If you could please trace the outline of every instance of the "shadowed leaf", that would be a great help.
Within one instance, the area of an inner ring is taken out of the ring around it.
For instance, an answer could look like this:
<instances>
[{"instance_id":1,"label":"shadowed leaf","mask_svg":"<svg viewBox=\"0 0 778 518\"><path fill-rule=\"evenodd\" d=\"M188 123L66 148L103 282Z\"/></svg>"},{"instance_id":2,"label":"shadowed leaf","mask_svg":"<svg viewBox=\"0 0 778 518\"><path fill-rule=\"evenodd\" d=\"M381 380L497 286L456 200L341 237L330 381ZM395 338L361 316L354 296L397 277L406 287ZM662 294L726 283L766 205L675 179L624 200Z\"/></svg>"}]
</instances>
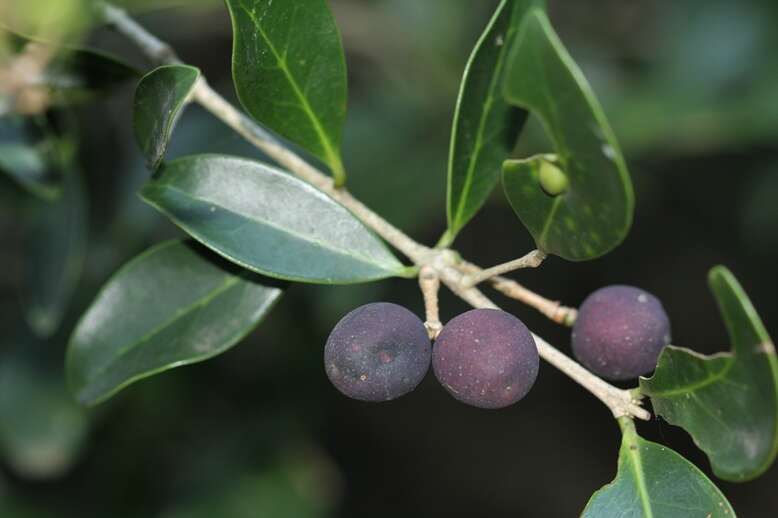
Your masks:
<instances>
[{"instance_id":1,"label":"shadowed leaf","mask_svg":"<svg viewBox=\"0 0 778 518\"><path fill-rule=\"evenodd\" d=\"M169 65L156 68L141 79L136 90L134 101L134 126L135 138L146 157L148 169L155 170L163 159L175 125L200 75L198 68L185 65Z\"/></svg>"},{"instance_id":2,"label":"shadowed leaf","mask_svg":"<svg viewBox=\"0 0 778 518\"><path fill-rule=\"evenodd\" d=\"M525 17L509 54L503 90L508 102L529 110L541 120L554 143L556 154L506 162L503 171L504 188L512 207L541 250L574 261L593 259L610 251L624 239L631 226L634 202L631 181L621 152L599 104L585 78L555 33L545 13L539 9L533 9ZM556 193L545 190L540 173L551 165L564 174L556 183L567 185L563 192Z\"/></svg>"},{"instance_id":3,"label":"shadowed leaf","mask_svg":"<svg viewBox=\"0 0 778 518\"><path fill-rule=\"evenodd\" d=\"M203 361L228 350L255 328L282 294L281 288L264 284L257 276L223 261L196 245L178 241L169 241L152 248L127 263L106 283L79 322L71 337L66 358L66 369L69 385L79 402L86 404L98 404L133 382L175 367Z\"/></svg>"},{"instance_id":4,"label":"shadowed leaf","mask_svg":"<svg viewBox=\"0 0 778 518\"><path fill-rule=\"evenodd\" d=\"M640 380L641 391L650 397L655 411L669 422L682 427L689 432L697 445L708 454L715 474L720 478L732 481L746 481L754 478L768 469L778 453L778 363L774 346L752 304L733 275L724 267L719 266L710 271L709 283L718 304L732 343L732 352L704 356L679 347L669 347L661 354L654 377Z\"/></svg>"}]
</instances>

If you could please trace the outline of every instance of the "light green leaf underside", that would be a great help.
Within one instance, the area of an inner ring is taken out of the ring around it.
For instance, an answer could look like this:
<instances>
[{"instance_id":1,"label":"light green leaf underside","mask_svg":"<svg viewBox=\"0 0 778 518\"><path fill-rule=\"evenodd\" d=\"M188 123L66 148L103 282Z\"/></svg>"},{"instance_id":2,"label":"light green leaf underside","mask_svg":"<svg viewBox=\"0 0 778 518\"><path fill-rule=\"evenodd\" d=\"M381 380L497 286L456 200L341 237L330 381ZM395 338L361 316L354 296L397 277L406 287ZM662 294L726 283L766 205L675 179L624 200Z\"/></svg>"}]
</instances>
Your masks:
<instances>
[{"instance_id":1,"label":"light green leaf underside","mask_svg":"<svg viewBox=\"0 0 778 518\"><path fill-rule=\"evenodd\" d=\"M148 169L155 170L163 159L175 125L200 76L200 72L197 68L185 65L168 65L156 68L143 77L137 87L134 100L134 131L136 140L146 158Z\"/></svg>"},{"instance_id":2,"label":"light green leaf underside","mask_svg":"<svg viewBox=\"0 0 778 518\"><path fill-rule=\"evenodd\" d=\"M448 170L447 212L448 218L448 240L450 241L483 205L499 180L502 163L510 154L527 116L526 112L507 103L502 96L502 86L506 57L523 16L530 6L542 3L538 0L502 0L477 43L467 63L461 85L453 122Z\"/></svg>"},{"instance_id":3,"label":"light green leaf underside","mask_svg":"<svg viewBox=\"0 0 778 518\"><path fill-rule=\"evenodd\" d=\"M240 101L253 118L310 152L330 167L337 184L342 184L345 178L340 152L343 128L346 113L347 85L345 60L337 26L325 0L297 0L293 2L275 0L226 0L232 21L234 39L232 65L235 87Z\"/></svg>"},{"instance_id":4,"label":"light green leaf underside","mask_svg":"<svg viewBox=\"0 0 778 518\"><path fill-rule=\"evenodd\" d=\"M66 358L66 368L69 385L79 402L86 404L99 403L133 382L172 368L205 360L228 350L253 329L269 311L283 292L279 287L268 285L256 276L220 259L201 247L190 242L170 241L154 247L130 261L108 281L79 322L71 337Z\"/></svg>"},{"instance_id":5,"label":"light green leaf underside","mask_svg":"<svg viewBox=\"0 0 778 518\"><path fill-rule=\"evenodd\" d=\"M595 492L582 514L582 518L732 518L735 514L728 501L716 486L697 468L674 451L661 445L643 439L635 433L634 424L627 418L622 418L623 437L619 455L618 472L614 481Z\"/></svg>"},{"instance_id":6,"label":"light green leaf underside","mask_svg":"<svg viewBox=\"0 0 778 518\"><path fill-rule=\"evenodd\" d=\"M684 428L707 455L717 476L730 481L743 481L753 479L768 469L774 461L778 450L778 362L773 344L753 306L734 276L724 267L719 266L710 271L709 283L718 304L732 343L731 352L707 357L682 348L669 347L661 354L654 377L640 380L641 391L650 397L655 411L669 422Z\"/></svg>"},{"instance_id":7,"label":"light green leaf underside","mask_svg":"<svg viewBox=\"0 0 778 518\"><path fill-rule=\"evenodd\" d=\"M273 277L296 281L335 284L358 283L405 274L405 269L381 241L345 208L307 183L259 162L221 155L202 155L182 158L164 164L158 177L143 187L142 197L195 238L224 257L246 268Z\"/></svg>"},{"instance_id":8,"label":"light green leaf underside","mask_svg":"<svg viewBox=\"0 0 778 518\"><path fill-rule=\"evenodd\" d=\"M524 18L509 54L504 83L504 93L508 102L529 110L539 118L555 145L555 154L534 157L524 160L506 162L503 169L503 181L506 194L514 210L541 250L574 261L593 259L606 253L622 242L631 227L634 205L631 181L621 152L602 110L587 81L560 41L543 10L534 8ZM553 160L566 176L568 187L562 194L551 196L544 191L539 180L539 172L544 161Z\"/></svg>"}]
</instances>

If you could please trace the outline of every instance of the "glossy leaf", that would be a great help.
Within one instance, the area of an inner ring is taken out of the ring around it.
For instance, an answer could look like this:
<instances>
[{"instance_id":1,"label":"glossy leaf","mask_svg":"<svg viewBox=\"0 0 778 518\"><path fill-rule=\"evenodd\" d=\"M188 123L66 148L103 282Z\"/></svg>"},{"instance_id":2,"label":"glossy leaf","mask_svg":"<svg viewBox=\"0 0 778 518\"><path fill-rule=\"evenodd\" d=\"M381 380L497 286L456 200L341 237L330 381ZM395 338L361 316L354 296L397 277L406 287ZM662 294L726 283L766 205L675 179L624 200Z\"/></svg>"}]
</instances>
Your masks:
<instances>
[{"instance_id":1,"label":"glossy leaf","mask_svg":"<svg viewBox=\"0 0 778 518\"><path fill-rule=\"evenodd\" d=\"M55 144L58 156L57 163L62 180L62 193L54 201L34 200L30 206L24 236L24 272L22 290L26 319L35 334L41 337L51 336L57 330L82 275L86 253L88 225L88 209L86 195L80 171L74 163L73 151L66 148L70 145L64 141Z\"/></svg>"},{"instance_id":2,"label":"glossy leaf","mask_svg":"<svg viewBox=\"0 0 778 518\"><path fill-rule=\"evenodd\" d=\"M539 9L533 9L525 17L509 53L503 92L508 102L529 110L542 121L556 148L556 154L506 162L503 171L504 188L512 207L541 250L574 261L596 258L613 249L626 237L632 222L634 203L631 181L619 147L600 106L583 75L555 33L545 13ZM551 163L567 176L567 189L556 195L544 190L540 180L541 169Z\"/></svg>"},{"instance_id":3,"label":"glossy leaf","mask_svg":"<svg viewBox=\"0 0 778 518\"><path fill-rule=\"evenodd\" d=\"M40 358L28 358L25 353L15 352L0 356L0 454L12 469L21 476L34 479L46 479L60 476L77 461L88 432L88 421L84 411L68 396L61 373L48 372L39 366Z\"/></svg>"},{"instance_id":4,"label":"glossy leaf","mask_svg":"<svg viewBox=\"0 0 778 518\"><path fill-rule=\"evenodd\" d=\"M527 112L507 103L502 94L502 83L507 55L527 8L542 2L538 0L502 0L484 32L478 40L466 66L455 111L449 157L447 202L448 232L446 240L450 242L466 223L473 217L486 201L499 179L503 161L508 158L527 117Z\"/></svg>"},{"instance_id":5,"label":"glossy leaf","mask_svg":"<svg viewBox=\"0 0 778 518\"><path fill-rule=\"evenodd\" d=\"M337 184L342 184L345 178L340 152L343 127L346 113L347 91L346 66L338 29L325 0L297 0L293 2L276 0L225 0L231 15L234 37L232 70L237 94L241 102L252 117L313 154L330 167Z\"/></svg>"},{"instance_id":6,"label":"glossy leaf","mask_svg":"<svg viewBox=\"0 0 778 518\"><path fill-rule=\"evenodd\" d=\"M659 444L647 441L638 436L631 420L622 417L621 423L623 435L618 464L618 472L614 481L595 492L582 514L582 518L688 518L692 517L709 518L734 518L734 511L725 497L715 485L696 467L674 451Z\"/></svg>"},{"instance_id":7,"label":"glossy leaf","mask_svg":"<svg viewBox=\"0 0 778 518\"><path fill-rule=\"evenodd\" d=\"M669 422L682 427L690 433L695 442L709 457L715 474L721 478L732 481L745 481L758 476L770 467L778 451L778 362L774 346L750 301L735 278L726 268L719 266L710 271L709 283L717 301L732 343L732 352L704 356L683 348L669 347L662 352L654 377L640 380L641 391L650 397L655 411Z\"/></svg>"},{"instance_id":8,"label":"glossy leaf","mask_svg":"<svg viewBox=\"0 0 778 518\"><path fill-rule=\"evenodd\" d=\"M134 126L135 138L146 157L148 169L155 170L163 159L175 125L201 73L197 68L185 65L168 65L156 68L141 79L136 90L134 101Z\"/></svg>"},{"instance_id":9,"label":"glossy leaf","mask_svg":"<svg viewBox=\"0 0 778 518\"><path fill-rule=\"evenodd\" d=\"M282 294L281 288L264 284L255 275L226 263L197 245L176 241L169 241L152 248L127 263L106 283L79 322L71 337L66 358L66 367L69 385L80 403L89 404L101 402L133 382L172 368L205 360L230 349L256 326Z\"/></svg>"},{"instance_id":10,"label":"glossy leaf","mask_svg":"<svg viewBox=\"0 0 778 518\"><path fill-rule=\"evenodd\" d=\"M377 237L341 205L307 183L257 161L218 155L201 155L182 158L163 164L157 177L146 185L141 192L143 199L158 209L196 239L233 262L257 272L277 278L307 282L344 284L362 282L404 274L404 268Z\"/></svg>"}]
</instances>

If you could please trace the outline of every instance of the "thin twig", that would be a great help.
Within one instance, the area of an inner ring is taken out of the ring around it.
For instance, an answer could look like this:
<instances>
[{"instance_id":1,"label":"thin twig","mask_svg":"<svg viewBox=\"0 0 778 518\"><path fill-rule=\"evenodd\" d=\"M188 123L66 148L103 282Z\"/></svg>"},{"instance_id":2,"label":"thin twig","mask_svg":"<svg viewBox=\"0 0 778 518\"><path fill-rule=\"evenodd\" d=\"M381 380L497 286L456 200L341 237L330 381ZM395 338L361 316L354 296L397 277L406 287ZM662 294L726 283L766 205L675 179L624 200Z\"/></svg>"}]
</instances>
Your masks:
<instances>
[{"instance_id":1,"label":"thin twig","mask_svg":"<svg viewBox=\"0 0 778 518\"><path fill-rule=\"evenodd\" d=\"M378 215L342 188L336 188L331 178L306 162L299 156L285 147L268 132L229 103L209 86L202 78L195 87L193 99L291 173L316 187L343 205L367 226L400 251L421 268L428 266L434 269L441 281L456 294L475 307L497 307L476 288L468 287L463 281L463 275L458 266L461 262L451 250L435 250L418 243ZM558 368L588 390L609 407L614 416L629 416L646 419L651 416L633 398L630 392L611 385L595 375L535 335L540 356ZM137 45L149 59L159 64L179 62L170 46L149 33L122 10L106 3L98 4L98 10L104 19Z\"/></svg>"},{"instance_id":2,"label":"thin twig","mask_svg":"<svg viewBox=\"0 0 778 518\"><path fill-rule=\"evenodd\" d=\"M439 318L439 306L438 297L440 286L440 280L437 271L429 265L424 265L419 272L419 283L420 289L423 295L425 306L425 323L430 339L435 339L443 328Z\"/></svg>"},{"instance_id":3,"label":"thin twig","mask_svg":"<svg viewBox=\"0 0 778 518\"><path fill-rule=\"evenodd\" d=\"M551 300L540 295L530 290L514 280L499 276L490 279L493 288L510 298L517 300L529 306L534 308L556 323L568 326L572 326L577 316L577 311L575 308L564 306L558 301ZM466 274L467 278L478 275L481 270L478 266L462 260L459 264L460 269Z\"/></svg>"},{"instance_id":4,"label":"thin twig","mask_svg":"<svg viewBox=\"0 0 778 518\"><path fill-rule=\"evenodd\" d=\"M545 253L539 250L534 250L519 258L482 270L475 274L467 276L464 281L465 284L472 287L482 282L493 278L519 269L528 268L535 268L541 265L547 256Z\"/></svg>"}]
</instances>

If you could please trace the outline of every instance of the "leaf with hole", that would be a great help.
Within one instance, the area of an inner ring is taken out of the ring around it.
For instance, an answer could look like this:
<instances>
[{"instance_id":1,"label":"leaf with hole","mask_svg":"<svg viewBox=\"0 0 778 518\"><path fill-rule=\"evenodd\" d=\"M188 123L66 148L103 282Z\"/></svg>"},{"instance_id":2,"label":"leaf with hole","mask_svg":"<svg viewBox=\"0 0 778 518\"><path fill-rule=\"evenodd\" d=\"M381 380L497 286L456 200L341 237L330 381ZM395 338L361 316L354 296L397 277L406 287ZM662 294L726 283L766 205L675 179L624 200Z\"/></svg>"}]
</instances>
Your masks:
<instances>
[{"instance_id":1,"label":"leaf with hole","mask_svg":"<svg viewBox=\"0 0 778 518\"><path fill-rule=\"evenodd\" d=\"M502 85L507 55L524 15L531 6L539 4L539 0L502 0L484 32L478 41L468 61L462 81L455 111L449 156L447 204L448 230L446 239L450 242L483 205L499 180L503 161L509 157L527 117L527 112L509 104L502 95Z\"/></svg>"},{"instance_id":2,"label":"leaf with hole","mask_svg":"<svg viewBox=\"0 0 778 518\"><path fill-rule=\"evenodd\" d=\"M734 511L724 495L698 468L674 451L659 444L647 441L638 436L630 418L620 418L623 436L619 455L617 476L612 482L594 493L582 514L582 518L605 518L609 517L630 518L734 518Z\"/></svg>"},{"instance_id":3,"label":"leaf with hole","mask_svg":"<svg viewBox=\"0 0 778 518\"><path fill-rule=\"evenodd\" d=\"M156 68L143 77L137 87L134 99L134 131L136 140L146 158L148 169L155 170L163 159L175 125L193 90L201 73L196 67L184 65L167 65Z\"/></svg>"},{"instance_id":4,"label":"leaf with hole","mask_svg":"<svg viewBox=\"0 0 778 518\"><path fill-rule=\"evenodd\" d=\"M200 246L189 242L169 241L152 248L127 263L105 284L79 322L70 339L66 360L66 371L69 385L79 402L92 405L101 402L133 382L176 367L203 361L228 350L255 328L282 294L282 289L215 256Z\"/></svg>"},{"instance_id":5,"label":"leaf with hole","mask_svg":"<svg viewBox=\"0 0 778 518\"><path fill-rule=\"evenodd\" d=\"M345 208L306 182L256 161L220 155L200 155L181 158L162 165L157 176L142 189L142 197L203 244L237 264L267 276L296 281L335 284L355 283L405 275L406 270L381 241Z\"/></svg>"},{"instance_id":6,"label":"leaf with hole","mask_svg":"<svg viewBox=\"0 0 778 518\"><path fill-rule=\"evenodd\" d=\"M732 345L732 351L711 356L704 356L683 348L669 347L662 351L654 377L640 380L641 391L650 397L655 411L670 423L680 426L690 433L696 444L708 455L715 474L722 479L733 481L745 481L757 477L770 467L778 452L778 362L774 346L752 304L735 278L726 268L719 266L710 271L709 282L727 328Z\"/></svg>"},{"instance_id":7,"label":"leaf with hole","mask_svg":"<svg viewBox=\"0 0 778 518\"><path fill-rule=\"evenodd\" d=\"M345 59L337 27L325 0L226 0L233 26L233 46L232 67L235 86L239 100L252 117L308 151L329 166L338 185L346 181L340 151L347 99L347 84Z\"/></svg>"},{"instance_id":8,"label":"leaf with hole","mask_svg":"<svg viewBox=\"0 0 778 518\"><path fill-rule=\"evenodd\" d=\"M504 84L504 94L508 102L530 111L540 119L556 147L556 153L505 162L503 169L503 181L506 194L516 214L532 235L539 249L572 261L593 259L607 253L623 241L631 225L634 207L632 184L618 144L598 102L585 78L555 33L545 13L539 9L533 9L525 16L508 56ZM544 190L543 171L550 171L549 166L564 174L564 178L557 176L553 185L565 185L562 191Z\"/></svg>"}]
</instances>

